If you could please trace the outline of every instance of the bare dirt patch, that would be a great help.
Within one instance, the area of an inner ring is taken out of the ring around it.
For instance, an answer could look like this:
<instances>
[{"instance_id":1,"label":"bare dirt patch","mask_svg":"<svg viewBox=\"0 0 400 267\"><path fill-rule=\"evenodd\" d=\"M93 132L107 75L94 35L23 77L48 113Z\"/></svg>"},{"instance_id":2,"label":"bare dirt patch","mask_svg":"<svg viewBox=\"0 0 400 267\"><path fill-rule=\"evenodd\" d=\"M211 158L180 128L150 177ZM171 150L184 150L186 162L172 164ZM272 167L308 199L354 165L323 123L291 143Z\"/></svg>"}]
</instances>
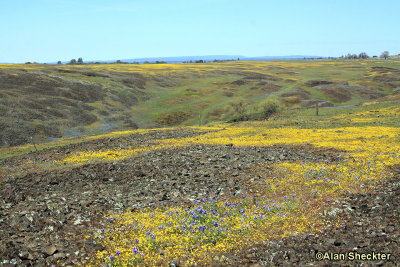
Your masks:
<instances>
[{"instance_id":1,"label":"bare dirt patch","mask_svg":"<svg viewBox=\"0 0 400 267\"><path fill-rule=\"evenodd\" d=\"M384 96L384 94L375 90L365 87L361 86L349 85L320 85L320 86L313 87L321 91L330 99L334 102L340 103L349 101L356 93L363 98L371 100Z\"/></svg>"},{"instance_id":2,"label":"bare dirt patch","mask_svg":"<svg viewBox=\"0 0 400 267\"><path fill-rule=\"evenodd\" d=\"M177 86L177 83L171 79L165 76L161 75L153 75L152 78L152 80L154 80L158 86L165 88Z\"/></svg>"},{"instance_id":3,"label":"bare dirt patch","mask_svg":"<svg viewBox=\"0 0 400 267\"><path fill-rule=\"evenodd\" d=\"M243 76L244 77L240 79L232 82L230 83L237 86L240 86L254 83L256 81L270 82L271 81L281 81L282 79L276 76L265 74L254 72L233 72L234 74Z\"/></svg>"},{"instance_id":4,"label":"bare dirt patch","mask_svg":"<svg viewBox=\"0 0 400 267\"><path fill-rule=\"evenodd\" d=\"M189 112L185 111L177 111L173 112L170 112L162 114L157 120L158 123L163 126L170 126L177 125L183 122L189 118L190 118L191 114Z\"/></svg>"},{"instance_id":5,"label":"bare dirt patch","mask_svg":"<svg viewBox=\"0 0 400 267\"><path fill-rule=\"evenodd\" d=\"M308 91L304 89L300 88L296 88L291 92L281 94L281 97L288 97L295 96L301 100L304 100L311 99L311 93Z\"/></svg>"},{"instance_id":6,"label":"bare dirt patch","mask_svg":"<svg viewBox=\"0 0 400 267\"><path fill-rule=\"evenodd\" d=\"M373 71L378 73L380 75L374 75L372 78L374 81L387 83L392 82L396 82L400 81L400 70L392 68L386 67L371 67L371 68Z\"/></svg>"},{"instance_id":7,"label":"bare dirt patch","mask_svg":"<svg viewBox=\"0 0 400 267\"><path fill-rule=\"evenodd\" d=\"M348 88L344 86L324 85L321 85L313 87L324 93L331 101L340 103L342 102L346 102L352 99L352 94L350 88Z\"/></svg>"},{"instance_id":8,"label":"bare dirt patch","mask_svg":"<svg viewBox=\"0 0 400 267\"><path fill-rule=\"evenodd\" d=\"M130 75L126 78L122 80L122 83L129 87L134 88L145 89L146 87L146 83L148 79L143 75L139 73L130 73Z\"/></svg>"},{"instance_id":9,"label":"bare dirt patch","mask_svg":"<svg viewBox=\"0 0 400 267\"><path fill-rule=\"evenodd\" d=\"M344 81L335 81L319 80L309 80L304 83L304 85L309 87L313 87L321 85L325 85L338 84L347 85L348 83Z\"/></svg>"},{"instance_id":10,"label":"bare dirt patch","mask_svg":"<svg viewBox=\"0 0 400 267\"><path fill-rule=\"evenodd\" d=\"M259 90L265 93L269 93L276 92L282 89L284 87L280 85L278 85L264 80L259 82L258 83L250 89L255 90Z\"/></svg>"}]
</instances>

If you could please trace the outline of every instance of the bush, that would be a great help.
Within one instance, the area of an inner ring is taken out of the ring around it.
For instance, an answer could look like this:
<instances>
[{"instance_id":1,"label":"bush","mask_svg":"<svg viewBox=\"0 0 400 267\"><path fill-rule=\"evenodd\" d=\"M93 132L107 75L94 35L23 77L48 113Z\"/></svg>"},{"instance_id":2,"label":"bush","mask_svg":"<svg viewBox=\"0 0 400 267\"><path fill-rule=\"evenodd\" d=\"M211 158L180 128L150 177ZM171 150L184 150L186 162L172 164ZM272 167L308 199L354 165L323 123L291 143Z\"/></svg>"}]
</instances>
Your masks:
<instances>
[{"instance_id":1,"label":"bush","mask_svg":"<svg viewBox=\"0 0 400 267\"><path fill-rule=\"evenodd\" d=\"M272 115L273 114L279 111L281 108L280 102L277 99L269 98L259 103L259 110L261 114L262 118L266 119Z\"/></svg>"},{"instance_id":2,"label":"bush","mask_svg":"<svg viewBox=\"0 0 400 267\"><path fill-rule=\"evenodd\" d=\"M234 109L234 112L230 121L231 122L266 119L275 113L281 110L281 105L279 101L275 98L268 98L259 103L255 105L251 105L241 102L237 104L233 105Z\"/></svg>"},{"instance_id":3,"label":"bush","mask_svg":"<svg viewBox=\"0 0 400 267\"><path fill-rule=\"evenodd\" d=\"M239 120L247 120L248 118L248 104L247 104L243 102L240 102L234 106L235 112L237 115Z\"/></svg>"}]
</instances>

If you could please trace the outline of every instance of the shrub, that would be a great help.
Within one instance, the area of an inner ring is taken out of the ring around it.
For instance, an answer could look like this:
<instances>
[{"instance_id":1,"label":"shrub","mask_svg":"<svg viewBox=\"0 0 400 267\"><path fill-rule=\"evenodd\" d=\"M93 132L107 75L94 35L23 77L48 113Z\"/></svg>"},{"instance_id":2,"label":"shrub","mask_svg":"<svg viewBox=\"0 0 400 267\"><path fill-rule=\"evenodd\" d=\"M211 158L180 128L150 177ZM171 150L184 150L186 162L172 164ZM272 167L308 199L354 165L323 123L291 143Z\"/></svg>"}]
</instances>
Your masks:
<instances>
[{"instance_id":1,"label":"shrub","mask_svg":"<svg viewBox=\"0 0 400 267\"><path fill-rule=\"evenodd\" d=\"M281 108L280 102L276 99L272 98L269 98L259 103L259 110L261 114L262 118L266 119L269 117L273 114L279 111Z\"/></svg>"},{"instance_id":2,"label":"shrub","mask_svg":"<svg viewBox=\"0 0 400 267\"><path fill-rule=\"evenodd\" d=\"M249 115L248 112L249 108L248 104L241 101L241 102L234 104L232 104L234 110L233 117L231 121L235 122L238 121L244 121L249 119Z\"/></svg>"},{"instance_id":3,"label":"shrub","mask_svg":"<svg viewBox=\"0 0 400 267\"><path fill-rule=\"evenodd\" d=\"M232 118L230 122L253 120L267 119L269 117L273 114L281 110L281 105L278 99L274 98L268 98L257 104L252 105L242 102L233 105L234 111Z\"/></svg>"}]
</instances>

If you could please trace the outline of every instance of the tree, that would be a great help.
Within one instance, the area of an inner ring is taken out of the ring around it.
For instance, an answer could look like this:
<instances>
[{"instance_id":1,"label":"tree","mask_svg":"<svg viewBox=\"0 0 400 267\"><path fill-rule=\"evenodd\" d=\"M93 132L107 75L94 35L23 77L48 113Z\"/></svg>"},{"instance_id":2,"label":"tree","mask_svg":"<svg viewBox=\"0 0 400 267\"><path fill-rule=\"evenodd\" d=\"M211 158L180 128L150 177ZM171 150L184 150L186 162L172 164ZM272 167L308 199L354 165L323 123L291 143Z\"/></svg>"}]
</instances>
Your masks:
<instances>
[{"instance_id":1,"label":"tree","mask_svg":"<svg viewBox=\"0 0 400 267\"><path fill-rule=\"evenodd\" d=\"M388 51L384 51L384 53L383 51L380 57L386 59L389 57L389 52Z\"/></svg>"},{"instance_id":2,"label":"tree","mask_svg":"<svg viewBox=\"0 0 400 267\"><path fill-rule=\"evenodd\" d=\"M349 53L344 57L347 59L356 59L359 57L355 54L351 54Z\"/></svg>"},{"instance_id":3,"label":"tree","mask_svg":"<svg viewBox=\"0 0 400 267\"><path fill-rule=\"evenodd\" d=\"M80 59L79 57L77 63L79 64L83 64L83 60L80 56Z\"/></svg>"},{"instance_id":4,"label":"tree","mask_svg":"<svg viewBox=\"0 0 400 267\"><path fill-rule=\"evenodd\" d=\"M358 57L361 59L368 59L369 57L367 53L365 52L361 52Z\"/></svg>"},{"instance_id":5,"label":"tree","mask_svg":"<svg viewBox=\"0 0 400 267\"><path fill-rule=\"evenodd\" d=\"M57 64L62 64L62 62L60 61L58 61Z\"/></svg>"},{"instance_id":6,"label":"tree","mask_svg":"<svg viewBox=\"0 0 400 267\"><path fill-rule=\"evenodd\" d=\"M77 64L76 59L71 59L69 63L70 64L72 65Z\"/></svg>"}]
</instances>

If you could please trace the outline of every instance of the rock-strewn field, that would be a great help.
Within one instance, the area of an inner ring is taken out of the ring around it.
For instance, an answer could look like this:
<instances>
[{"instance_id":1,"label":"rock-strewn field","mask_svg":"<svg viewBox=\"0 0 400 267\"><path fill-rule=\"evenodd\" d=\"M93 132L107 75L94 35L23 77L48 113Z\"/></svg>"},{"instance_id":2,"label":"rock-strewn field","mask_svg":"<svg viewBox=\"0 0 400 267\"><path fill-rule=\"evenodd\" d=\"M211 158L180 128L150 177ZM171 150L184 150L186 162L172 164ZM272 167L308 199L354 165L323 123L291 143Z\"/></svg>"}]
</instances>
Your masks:
<instances>
[{"instance_id":1,"label":"rock-strewn field","mask_svg":"<svg viewBox=\"0 0 400 267\"><path fill-rule=\"evenodd\" d=\"M76 260L83 263L89 259L95 251L103 249L101 245L83 237L88 234L89 225L101 227L104 219L101 214L136 209L153 204L163 203L167 205L178 203L190 205L193 200L216 195L234 196L245 193L257 193L257 185L263 182L248 170L260 164L264 166L280 161L303 161L334 160L338 152L331 149L320 148L287 146L253 147L195 145L153 151L117 162L95 163L46 171L42 173L30 173L20 177L7 176L0 179L0 264L7 266L49 266L59 261L64 265L71 265ZM329 229L317 235L299 235L261 244L239 255L225 255L224 265L240 266L245 265L256 266L285 265L360 265L364 262L348 262L314 261L317 252L378 252L391 254L390 261L375 261L374 264L394 264L400 260L400 232L399 228L400 206L400 176L393 180L384 182L368 194L349 195L331 205L331 210L326 216L339 216L347 222L342 229ZM8 166L24 160L43 158L58 158L71 152L144 143L156 139L192 136L200 132L184 131L169 131L94 141L52 149L0 161L1 165Z\"/></svg>"}]
</instances>

